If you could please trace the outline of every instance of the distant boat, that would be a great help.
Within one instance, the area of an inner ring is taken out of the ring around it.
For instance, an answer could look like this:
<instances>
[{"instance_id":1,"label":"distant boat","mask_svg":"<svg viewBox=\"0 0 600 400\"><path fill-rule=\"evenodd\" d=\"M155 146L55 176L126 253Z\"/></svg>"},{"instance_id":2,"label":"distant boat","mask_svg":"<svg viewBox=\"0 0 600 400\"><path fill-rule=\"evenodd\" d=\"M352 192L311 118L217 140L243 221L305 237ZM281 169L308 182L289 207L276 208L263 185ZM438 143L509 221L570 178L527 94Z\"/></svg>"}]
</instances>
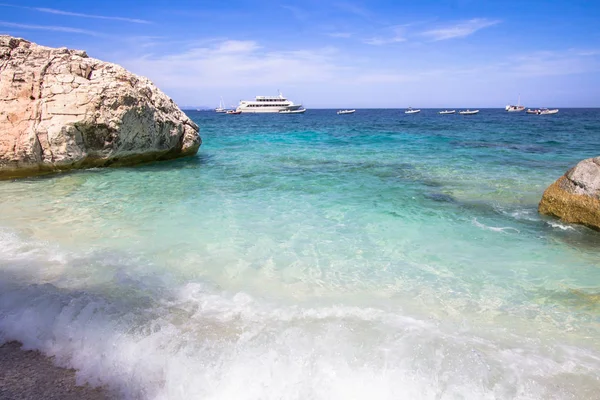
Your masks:
<instances>
[{"instance_id":1,"label":"distant boat","mask_svg":"<svg viewBox=\"0 0 600 400\"><path fill-rule=\"evenodd\" d=\"M341 110L337 111L337 114L340 115L347 114L351 114L355 113L356 110L352 109L353 110Z\"/></svg>"},{"instance_id":2,"label":"distant boat","mask_svg":"<svg viewBox=\"0 0 600 400\"><path fill-rule=\"evenodd\" d=\"M557 114L559 111L559 109L542 109L540 113L540 115L544 115Z\"/></svg>"},{"instance_id":3,"label":"distant boat","mask_svg":"<svg viewBox=\"0 0 600 400\"><path fill-rule=\"evenodd\" d=\"M528 114L545 115L557 114L559 111L559 109L551 109L543 108L541 109L532 109L534 110L528 109L527 112Z\"/></svg>"},{"instance_id":4,"label":"distant boat","mask_svg":"<svg viewBox=\"0 0 600 400\"><path fill-rule=\"evenodd\" d=\"M466 109L468 110L459 111L459 114L464 115L473 115L479 113L479 110L472 110Z\"/></svg>"},{"instance_id":5,"label":"distant boat","mask_svg":"<svg viewBox=\"0 0 600 400\"><path fill-rule=\"evenodd\" d=\"M228 110L227 109L226 114L233 114L235 115L243 113L241 112L243 111L235 110Z\"/></svg>"},{"instance_id":6,"label":"distant boat","mask_svg":"<svg viewBox=\"0 0 600 400\"><path fill-rule=\"evenodd\" d=\"M525 110L525 106L520 105L520 94L519 96L517 105L507 105L504 109L508 112L520 112L524 110Z\"/></svg>"},{"instance_id":7,"label":"distant boat","mask_svg":"<svg viewBox=\"0 0 600 400\"><path fill-rule=\"evenodd\" d=\"M456 110L443 110L445 111L440 111L439 114L455 114L456 112Z\"/></svg>"},{"instance_id":8,"label":"distant boat","mask_svg":"<svg viewBox=\"0 0 600 400\"><path fill-rule=\"evenodd\" d=\"M277 113L282 114L301 114L305 112L307 110L305 109L298 109L294 110L290 109L285 109L287 110L281 110Z\"/></svg>"},{"instance_id":9,"label":"distant boat","mask_svg":"<svg viewBox=\"0 0 600 400\"><path fill-rule=\"evenodd\" d=\"M226 113L227 111L228 110L224 107L224 103L222 97L221 97L219 105L220 106L215 109L216 114L217 113Z\"/></svg>"},{"instance_id":10,"label":"distant boat","mask_svg":"<svg viewBox=\"0 0 600 400\"><path fill-rule=\"evenodd\" d=\"M277 113L281 111L297 111L302 109L302 104L296 104L286 98L279 92L279 96L256 96L254 100L241 100L237 108L244 113Z\"/></svg>"},{"instance_id":11,"label":"distant boat","mask_svg":"<svg viewBox=\"0 0 600 400\"><path fill-rule=\"evenodd\" d=\"M403 113L408 114L413 114L421 112L421 110L419 109L412 109L412 107L410 107Z\"/></svg>"}]
</instances>

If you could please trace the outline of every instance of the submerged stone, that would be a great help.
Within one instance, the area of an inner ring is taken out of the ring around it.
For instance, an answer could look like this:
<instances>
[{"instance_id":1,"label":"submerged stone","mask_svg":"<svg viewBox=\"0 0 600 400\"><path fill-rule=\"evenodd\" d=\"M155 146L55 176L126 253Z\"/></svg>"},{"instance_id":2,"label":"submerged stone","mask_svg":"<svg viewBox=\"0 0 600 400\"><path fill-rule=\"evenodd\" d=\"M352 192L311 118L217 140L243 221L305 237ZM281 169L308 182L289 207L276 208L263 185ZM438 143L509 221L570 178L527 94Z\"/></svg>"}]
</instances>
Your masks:
<instances>
[{"instance_id":1,"label":"submerged stone","mask_svg":"<svg viewBox=\"0 0 600 400\"><path fill-rule=\"evenodd\" d=\"M581 161L549 187L545 191L539 205L539 213L547 215L555 216L566 222L584 225L600 231L600 156Z\"/></svg>"},{"instance_id":2,"label":"submerged stone","mask_svg":"<svg viewBox=\"0 0 600 400\"><path fill-rule=\"evenodd\" d=\"M450 195L443 193L429 193L425 194L425 197L431 200L438 202L443 202L454 203L456 200Z\"/></svg>"},{"instance_id":3,"label":"submerged stone","mask_svg":"<svg viewBox=\"0 0 600 400\"><path fill-rule=\"evenodd\" d=\"M78 168L130 165L143 162L195 155L201 143L197 126L163 93L147 78L137 76L117 65L90 58L82 51L40 46L23 39L0 35L0 178L10 178Z\"/></svg>"}]
</instances>

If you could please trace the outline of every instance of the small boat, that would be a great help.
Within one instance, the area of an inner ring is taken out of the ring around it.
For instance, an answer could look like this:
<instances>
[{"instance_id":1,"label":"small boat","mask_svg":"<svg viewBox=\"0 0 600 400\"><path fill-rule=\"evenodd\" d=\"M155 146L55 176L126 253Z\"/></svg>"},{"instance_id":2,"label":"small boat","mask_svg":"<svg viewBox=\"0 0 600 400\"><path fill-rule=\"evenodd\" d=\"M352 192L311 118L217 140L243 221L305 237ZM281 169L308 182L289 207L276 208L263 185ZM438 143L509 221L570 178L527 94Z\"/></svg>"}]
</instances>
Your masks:
<instances>
[{"instance_id":1,"label":"small boat","mask_svg":"<svg viewBox=\"0 0 600 400\"><path fill-rule=\"evenodd\" d=\"M507 105L505 108L507 112L520 112L525 110L525 106L519 105Z\"/></svg>"},{"instance_id":2,"label":"small boat","mask_svg":"<svg viewBox=\"0 0 600 400\"><path fill-rule=\"evenodd\" d=\"M228 110L227 109L226 114L233 114L235 115L243 113L241 112L243 111L235 110Z\"/></svg>"},{"instance_id":3,"label":"small boat","mask_svg":"<svg viewBox=\"0 0 600 400\"><path fill-rule=\"evenodd\" d=\"M412 109L412 107L410 107L403 113L408 114L413 114L421 112L421 110L419 109Z\"/></svg>"},{"instance_id":4,"label":"small boat","mask_svg":"<svg viewBox=\"0 0 600 400\"><path fill-rule=\"evenodd\" d=\"M294 109L296 110L291 109L287 109L285 110L281 110L280 109L279 114L301 114L305 112L307 110L305 109Z\"/></svg>"},{"instance_id":5,"label":"small boat","mask_svg":"<svg viewBox=\"0 0 600 400\"><path fill-rule=\"evenodd\" d=\"M473 115L479 113L479 110L472 110L466 109L468 110L459 111L459 114L462 115Z\"/></svg>"},{"instance_id":6,"label":"small boat","mask_svg":"<svg viewBox=\"0 0 600 400\"><path fill-rule=\"evenodd\" d=\"M226 113L227 111L228 110L224 107L224 103L222 98L222 96L219 105L219 107L215 108L214 112L215 111L217 113Z\"/></svg>"},{"instance_id":7,"label":"small boat","mask_svg":"<svg viewBox=\"0 0 600 400\"><path fill-rule=\"evenodd\" d=\"M439 114L455 114L456 112L456 110L443 110L445 111L440 111Z\"/></svg>"},{"instance_id":8,"label":"small boat","mask_svg":"<svg viewBox=\"0 0 600 400\"><path fill-rule=\"evenodd\" d=\"M557 114L559 111L559 109L551 109L544 108L540 109L533 109L535 110L528 109L527 112L529 114L544 115L548 115Z\"/></svg>"},{"instance_id":9,"label":"small boat","mask_svg":"<svg viewBox=\"0 0 600 400\"><path fill-rule=\"evenodd\" d=\"M341 110L337 111L337 113L338 115L351 114L355 113L356 110L352 109L353 110Z\"/></svg>"},{"instance_id":10,"label":"small boat","mask_svg":"<svg viewBox=\"0 0 600 400\"><path fill-rule=\"evenodd\" d=\"M508 112L520 112L525 110L525 106L520 105L520 94L519 96L517 105L507 105L504 109Z\"/></svg>"}]
</instances>

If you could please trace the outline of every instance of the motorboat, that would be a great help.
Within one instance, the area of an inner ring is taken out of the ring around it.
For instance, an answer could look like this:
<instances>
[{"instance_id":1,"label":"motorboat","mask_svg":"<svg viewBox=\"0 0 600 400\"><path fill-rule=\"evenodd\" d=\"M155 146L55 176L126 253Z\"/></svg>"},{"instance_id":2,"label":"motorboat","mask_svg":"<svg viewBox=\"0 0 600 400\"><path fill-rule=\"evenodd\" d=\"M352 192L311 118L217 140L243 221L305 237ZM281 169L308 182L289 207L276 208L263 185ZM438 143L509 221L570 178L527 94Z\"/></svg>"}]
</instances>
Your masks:
<instances>
[{"instance_id":1,"label":"motorboat","mask_svg":"<svg viewBox=\"0 0 600 400\"><path fill-rule=\"evenodd\" d=\"M293 110L288 109L284 110L280 110L279 113L280 114L301 114L305 112L307 110L305 109L297 109Z\"/></svg>"},{"instance_id":2,"label":"motorboat","mask_svg":"<svg viewBox=\"0 0 600 400\"><path fill-rule=\"evenodd\" d=\"M559 109L552 109L543 108L539 109L532 109L534 110L528 109L527 112L528 114L543 115L548 115L557 114L559 111Z\"/></svg>"},{"instance_id":3,"label":"motorboat","mask_svg":"<svg viewBox=\"0 0 600 400\"><path fill-rule=\"evenodd\" d=\"M338 115L351 114L355 113L356 110L352 109L353 110L341 110L337 111L337 113Z\"/></svg>"},{"instance_id":4,"label":"motorboat","mask_svg":"<svg viewBox=\"0 0 600 400\"><path fill-rule=\"evenodd\" d=\"M479 110L472 110L466 109L468 110L459 111L459 114L462 115L473 115L479 113Z\"/></svg>"},{"instance_id":5,"label":"motorboat","mask_svg":"<svg viewBox=\"0 0 600 400\"><path fill-rule=\"evenodd\" d=\"M455 114L456 112L456 110L443 110L445 111L440 111L439 114L444 114L442 115L449 114Z\"/></svg>"},{"instance_id":6,"label":"motorboat","mask_svg":"<svg viewBox=\"0 0 600 400\"><path fill-rule=\"evenodd\" d=\"M412 109L412 107L410 107L403 113L408 114L415 114L421 112L421 110L419 109Z\"/></svg>"},{"instance_id":7,"label":"motorboat","mask_svg":"<svg viewBox=\"0 0 600 400\"><path fill-rule=\"evenodd\" d=\"M542 109L540 113L540 115L546 115L557 114L559 111L559 109Z\"/></svg>"},{"instance_id":8,"label":"motorboat","mask_svg":"<svg viewBox=\"0 0 600 400\"><path fill-rule=\"evenodd\" d=\"M507 105L504 109L508 112L520 112L525 110L525 106L520 105L520 94L519 96L517 105Z\"/></svg>"},{"instance_id":9,"label":"motorboat","mask_svg":"<svg viewBox=\"0 0 600 400\"><path fill-rule=\"evenodd\" d=\"M281 111L293 111L302 110L302 104L297 104L287 99L279 92L279 96L256 96L254 100L242 100L236 109L244 113L278 113Z\"/></svg>"},{"instance_id":10,"label":"motorboat","mask_svg":"<svg viewBox=\"0 0 600 400\"><path fill-rule=\"evenodd\" d=\"M241 112L243 111L235 110L228 110L227 109L226 114L233 114L235 115L243 113Z\"/></svg>"},{"instance_id":11,"label":"motorboat","mask_svg":"<svg viewBox=\"0 0 600 400\"><path fill-rule=\"evenodd\" d=\"M217 113L226 113L227 111L227 110L224 106L223 98L221 96L220 104L219 102L219 107L215 108L214 112L215 111Z\"/></svg>"}]
</instances>

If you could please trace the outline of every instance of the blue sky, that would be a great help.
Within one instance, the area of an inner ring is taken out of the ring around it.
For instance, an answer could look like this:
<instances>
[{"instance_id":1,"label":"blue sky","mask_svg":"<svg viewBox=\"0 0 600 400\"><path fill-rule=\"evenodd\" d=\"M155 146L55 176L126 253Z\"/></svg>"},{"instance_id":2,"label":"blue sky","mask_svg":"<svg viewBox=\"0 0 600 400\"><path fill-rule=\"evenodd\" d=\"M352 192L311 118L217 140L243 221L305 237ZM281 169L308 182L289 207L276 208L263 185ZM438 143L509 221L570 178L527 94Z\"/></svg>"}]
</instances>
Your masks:
<instances>
[{"instance_id":1,"label":"blue sky","mask_svg":"<svg viewBox=\"0 0 600 400\"><path fill-rule=\"evenodd\" d=\"M291 99L308 107L499 107L516 102L520 93L522 104L532 107L600 107L600 1L429 1L254 1L114 1L88 2L64 0L7 2L0 5L0 32L22 37L43 45L85 49L90 56L118 63L138 74L147 76L180 105L215 106L222 95L228 105L259 95L276 95L278 88Z\"/></svg>"}]
</instances>

